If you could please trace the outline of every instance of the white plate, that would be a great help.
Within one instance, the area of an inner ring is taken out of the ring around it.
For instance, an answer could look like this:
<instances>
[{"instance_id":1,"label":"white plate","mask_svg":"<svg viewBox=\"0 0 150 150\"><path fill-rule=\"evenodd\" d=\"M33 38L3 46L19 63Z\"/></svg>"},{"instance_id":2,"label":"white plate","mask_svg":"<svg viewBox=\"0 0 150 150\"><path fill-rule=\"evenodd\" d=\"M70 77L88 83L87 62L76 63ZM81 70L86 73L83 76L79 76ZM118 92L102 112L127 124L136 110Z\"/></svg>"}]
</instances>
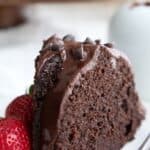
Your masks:
<instances>
[{"instance_id":1,"label":"white plate","mask_svg":"<svg viewBox=\"0 0 150 150\"><path fill-rule=\"evenodd\" d=\"M146 110L146 117L144 121L143 121L141 126L137 131L136 136L135 134L135 139L124 146L123 150L140 150L138 149L143 142L150 133L150 103L146 102L145 101L144 106ZM150 144L149 142L149 146L143 149L144 150L149 150L150 148Z\"/></svg>"}]
</instances>

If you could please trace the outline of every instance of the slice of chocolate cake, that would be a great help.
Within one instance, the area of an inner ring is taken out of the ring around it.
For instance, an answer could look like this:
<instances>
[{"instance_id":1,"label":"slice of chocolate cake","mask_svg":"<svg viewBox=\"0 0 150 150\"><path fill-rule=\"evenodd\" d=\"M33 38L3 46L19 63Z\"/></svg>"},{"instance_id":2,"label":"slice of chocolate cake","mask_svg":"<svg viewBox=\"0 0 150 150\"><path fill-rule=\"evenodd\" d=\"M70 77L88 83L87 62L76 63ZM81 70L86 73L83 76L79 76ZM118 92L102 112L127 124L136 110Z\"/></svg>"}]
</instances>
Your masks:
<instances>
[{"instance_id":1,"label":"slice of chocolate cake","mask_svg":"<svg viewBox=\"0 0 150 150\"><path fill-rule=\"evenodd\" d=\"M33 143L33 149L36 150L118 150L127 142L134 138L134 135L144 116L143 110L139 102L139 99L135 89L135 85L130 65L130 63L127 58L113 48L111 44L102 44L97 40L94 42L88 38L83 42L77 42L73 36L69 35L66 36L62 39L54 35L45 41L39 56L36 58L36 70L34 88L34 97L37 102L37 107L34 120Z\"/></svg>"}]
</instances>

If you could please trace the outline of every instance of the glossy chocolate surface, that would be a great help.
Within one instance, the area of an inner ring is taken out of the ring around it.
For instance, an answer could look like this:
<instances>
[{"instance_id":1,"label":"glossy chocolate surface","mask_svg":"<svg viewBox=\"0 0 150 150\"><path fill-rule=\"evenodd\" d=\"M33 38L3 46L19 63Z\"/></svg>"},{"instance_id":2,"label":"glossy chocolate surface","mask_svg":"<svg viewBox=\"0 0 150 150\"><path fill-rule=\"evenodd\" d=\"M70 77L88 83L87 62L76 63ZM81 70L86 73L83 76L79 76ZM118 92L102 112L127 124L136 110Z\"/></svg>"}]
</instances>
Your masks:
<instances>
[{"instance_id":1,"label":"glossy chocolate surface","mask_svg":"<svg viewBox=\"0 0 150 150\"><path fill-rule=\"evenodd\" d=\"M63 40L54 35L46 41L45 40L43 48L40 52L41 54L37 57L36 64L36 74L35 79L39 80L38 76L43 73L43 69L45 64L54 56L58 55L58 62L61 67L57 73L57 79L55 83L55 87L49 88L44 95L42 93L40 96L36 95L36 99L39 99L40 101L44 101L44 103L41 109L41 127L43 131L46 131L50 133L45 133L50 136L49 140L45 137L47 135L42 135L42 145L46 145L48 146L50 142L52 142L50 139L54 139L55 133L57 129L57 120L59 116L61 104L63 100L64 97L69 94L74 86L74 83L81 71L87 73L85 72L89 69L93 69L91 68L94 67L94 63L96 63L95 56L97 57L100 53L99 48L101 46L96 44L89 39L86 39L84 43L78 42L74 42L74 41L73 37L64 36L64 40ZM93 64L88 66L89 62L91 64ZM55 44L55 49L54 47ZM84 67L87 66L89 67Z\"/></svg>"}]
</instances>

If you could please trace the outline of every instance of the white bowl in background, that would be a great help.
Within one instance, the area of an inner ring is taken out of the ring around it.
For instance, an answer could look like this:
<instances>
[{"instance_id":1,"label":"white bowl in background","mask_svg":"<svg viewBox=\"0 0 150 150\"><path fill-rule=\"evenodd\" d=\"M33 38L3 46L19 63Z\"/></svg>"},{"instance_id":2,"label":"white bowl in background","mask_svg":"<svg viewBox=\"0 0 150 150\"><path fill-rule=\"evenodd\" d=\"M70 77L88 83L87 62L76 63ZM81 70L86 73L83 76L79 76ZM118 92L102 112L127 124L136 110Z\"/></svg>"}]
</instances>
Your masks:
<instances>
[{"instance_id":1,"label":"white bowl in background","mask_svg":"<svg viewBox=\"0 0 150 150\"><path fill-rule=\"evenodd\" d=\"M133 7L132 8L132 4L126 4L119 8L118 10L112 18L111 21L109 31L109 37L110 41L114 42L117 48L118 48L126 53L129 57L130 58L134 68L136 79L137 87L140 94L141 98L145 100L150 99L150 47L150 7L148 6L141 5Z\"/></svg>"}]
</instances>

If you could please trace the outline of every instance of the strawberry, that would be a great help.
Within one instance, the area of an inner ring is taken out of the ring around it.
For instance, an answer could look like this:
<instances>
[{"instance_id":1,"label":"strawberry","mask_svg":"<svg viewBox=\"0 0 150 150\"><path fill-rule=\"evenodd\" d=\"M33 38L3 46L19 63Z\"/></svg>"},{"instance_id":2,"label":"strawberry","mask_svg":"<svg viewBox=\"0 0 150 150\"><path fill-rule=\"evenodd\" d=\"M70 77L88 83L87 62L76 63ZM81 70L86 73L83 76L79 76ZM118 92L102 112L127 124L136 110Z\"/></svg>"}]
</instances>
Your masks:
<instances>
[{"instance_id":1,"label":"strawberry","mask_svg":"<svg viewBox=\"0 0 150 150\"><path fill-rule=\"evenodd\" d=\"M20 96L14 99L9 105L6 110L6 118L15 118L20 120L24 122L27 127L31 129L33 117L34 107L34 101L32 99L30 95L24 95Z\"/></svg>"},{"instance_id":2,"label":"strawberry","mask_svg":"<svg viewBox=\"0 0 150 150\"><path fill-rule=\"evenodd\" d=\"M5 119L1 119L0 122L0 150L31 150L31 146L30 139L27 128L25 126L20 120L17 120L12 118L9 118Z\"/></svg>"}]
</instances>

